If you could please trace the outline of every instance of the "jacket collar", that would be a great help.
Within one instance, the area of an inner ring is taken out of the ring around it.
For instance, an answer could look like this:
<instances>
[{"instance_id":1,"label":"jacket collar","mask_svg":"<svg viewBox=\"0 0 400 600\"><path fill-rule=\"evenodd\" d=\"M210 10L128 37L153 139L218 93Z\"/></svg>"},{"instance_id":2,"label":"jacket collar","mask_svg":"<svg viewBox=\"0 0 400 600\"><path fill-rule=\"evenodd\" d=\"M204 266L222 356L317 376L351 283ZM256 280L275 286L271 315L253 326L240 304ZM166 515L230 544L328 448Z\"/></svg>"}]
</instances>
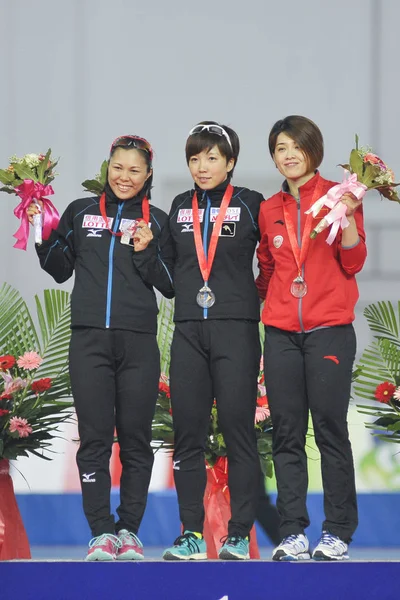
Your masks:
<instances>
[{"instance_id":1,"label":"jacket collar","mask_svg":"<svg viewBox=\"0 0 400 600\"><path fill-rule=\"evenodd\" d=\"M219 185L214 188L210 190L203 190L195 184L194 188L197 193L197 195L199 202L205 201L208 197L212 203L220 203L229 184L231 180L227 179Z\"/></svg>"},{"instance_id":2,"label":"jacket collar","mask_svg":"<svg viewBox=\"0 0 400 600\"><path fill-rule=\"evenodd\" d=\"M316 170L314 176L304 184L299 187L299 198L301 199L310 194L312 194L315 188L321 177L319 172L320 171ZM293 198L292 193L291 195L287 181L285 179L282 185L283 198L285 201L288 197Z\"/></svg>"},{"instance_id":3,"label":"jacket collar","mask_svg":"<svg viewBox=\"0 0 400 600\"><path fill-rule=\"evenodd\" d=\"M130 206L141 203L145 195L145 191L144 188L135 196L127 200L123 201L116 196L107 182L104 189L106 196L106 204L118 204L122 202L124 203L124 206Z\"/></svg>"}]
</instances>

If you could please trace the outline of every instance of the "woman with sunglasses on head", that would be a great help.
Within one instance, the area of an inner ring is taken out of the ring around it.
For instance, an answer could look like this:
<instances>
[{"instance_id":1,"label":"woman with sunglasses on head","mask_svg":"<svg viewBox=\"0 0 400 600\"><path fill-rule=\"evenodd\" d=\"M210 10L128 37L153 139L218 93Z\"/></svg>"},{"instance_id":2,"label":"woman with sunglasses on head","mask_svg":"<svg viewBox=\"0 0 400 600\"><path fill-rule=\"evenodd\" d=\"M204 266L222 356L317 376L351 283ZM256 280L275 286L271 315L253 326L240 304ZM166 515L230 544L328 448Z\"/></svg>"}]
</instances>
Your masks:
<instances>
[{"instance_id":1,"label":"woman with sunglasses on head","mask_svg":"<svg viewBox=\"0 0 400 600\"><path fill-rule=\"evenodd\" d=\"M260 272L257 282L260 298L265 301L261 319L266 327L264 358L265 380L273 424L273 456L278 490L277 507L280 514L282 542L273 551L273 560L298 560L310 558L309 542L304 532L310 523L306 505L308 478L305 445L310 410L313 423L315 441L320 451L325 515L321 538L311 555L315 560L340 560L348 558L348 545L357 526L357 506L353 460L347 422L353 364L356 350L356 339L352 323L358 292L355 276L362 268L367 255L361 201L351 194L342 195L341 201L347 206L348 227L342 230L331 245L326 242L328 231L324 231L312 240L309 235L318 222L306 213L313 203L324 195L336 184L322 178L317 170L323 158L323 137L316 124L303 116L290 116L274 124L269 136L269 150L277 168L285 179L282 190L263 203L260 212L261 241L257 251ZM324 209L316 218L327 216Z\"/></svg>"},{"instance_id":2,"label":"woman with sunglasses on head","mask_svg":"<svg viewBox=\"0 0 400 600\"><path fill-rule=\"evenodd\" d=\"M172 411L174 426L174 476L178 497L183 533L163 555L166 560L207 559L205 542L203 536L204 512L203 500L206 483L205 448L212 405L216 398L219 422L227 446L229 487L231 502L231 517L228 527L228 535L219 552L221 559L249 559L249 533L254 522L258 499L260 470L254 426L260 356L259 329L259 302L252 269L252 262L259 235L257 221L262 194L232 185L231 180L239 152L239 138L231 128L205 120L191 130L186 145L186 158L195 188L174 198L169 217L169 225L175 248L174 284L175 290L175 328L171 350L170 381Z\"/></svg>"},{"instance_id":3,"label":"woman with sunglasses on head","mask_svg":"<svg viewBox=\"0 0 400 600\"><path fill-rule=\"evenodd\" d=\"M128 135L116 139L111 146L106 187L101 197L82 198L70 203L49 239L36 247L41 266L60 284L76 274L71 300L71 315L70 372L72 392L77 415L80 441L77 458L82 490L84 511L93 535L86 560L139 560L143 558L143 548L137 534L145 508L153 461L151 442L151 425L158 393L159 373L159 352L156 339L158 310L153 286L169 298L173 296L171 278L159 251L168 215L149 203L153 173L152 164L153 150L144 138ZM119 519L116 524L110 508L111 480L109 466L115 427L117 432L122 468L120 491ZM38 208L32 204L27 212L31 221Z\"/></svg>"}]
</instances>

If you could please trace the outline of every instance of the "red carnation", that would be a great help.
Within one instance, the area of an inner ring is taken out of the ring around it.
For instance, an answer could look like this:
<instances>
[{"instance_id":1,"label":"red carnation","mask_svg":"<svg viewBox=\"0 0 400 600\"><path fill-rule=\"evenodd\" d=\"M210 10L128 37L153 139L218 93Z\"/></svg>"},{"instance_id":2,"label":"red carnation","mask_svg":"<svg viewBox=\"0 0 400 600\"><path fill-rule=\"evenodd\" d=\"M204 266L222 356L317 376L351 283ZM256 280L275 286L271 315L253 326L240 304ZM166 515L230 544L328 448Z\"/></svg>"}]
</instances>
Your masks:
<instances>
[{"instance_id":1,"label":"red carnation","mask_svg":"<svg viewBox=\"0 0 400 600\"><path fill-rule=\"evenodd\" d=\"M260 407L264 407L264 406L268 407L268 400L266 395L265 395L257 398L257 405Z\"/></svg>"},{"instance_id":2,"label":"red carnation","mask_svg":"<svg viewBox=\"0 0 400 600\"><path fill-rule=\"evenodd\" d=\"M10 355L3 355L5 356L0 356L0 370L4 371L14 366L16 361L14 357Z\"/></svg>"},{"instance_id":3,"label":"red carnation","mask_svg":"<svg viewBox=\"0 0 400 600\"><path fill-rule=\"evenodd\" d=\"M13 398L12 394L10 394L2 393L4 394L0 395L0 400L11 400Z\"/></svg>"},{"instance_id":4,"label":"red carnation","mask_svg":"<svg viewBox=\"0 0 400 600\"><path fill-rule=\"evenodd\" d=\"M169 386L165 383L161 381L159 383L159 392L164 393L165 393L168 398L170 398L170 390Z\"/></svg>"},{"instance_id":5,"label":"red carnation","mask_svg":"<svg viewBox=\"0 0 400 600\"><path fill-rule=\"evenodd\" d=\"M0 417L4 416L5 415L9 414L10 411L6 409L0 409Z\"/></svg>"},{"instance_id":6,"label":"red carnation","mask_svg":"<svg viewBox=\"0 0 400 600\"><path fill-rule=\"evenodd\" d=\"M42 379L32 382L31 387L32 391L33 391L38 394L43 392L51 388L52 384L52 382L51 378L42 378Z\"/></svg>"},{"instance_id":7,"label":"red carnation","mask_svg":"<svg viewBox=\"0 0 400 600\"><path fill-rule=\"evenodd\" d=\"M388 404L392 398L394 393L396 389L395 385L391 383L386 381L378 385L375 391L374 396L379 402Z\"/></svg>"}]
</instances>

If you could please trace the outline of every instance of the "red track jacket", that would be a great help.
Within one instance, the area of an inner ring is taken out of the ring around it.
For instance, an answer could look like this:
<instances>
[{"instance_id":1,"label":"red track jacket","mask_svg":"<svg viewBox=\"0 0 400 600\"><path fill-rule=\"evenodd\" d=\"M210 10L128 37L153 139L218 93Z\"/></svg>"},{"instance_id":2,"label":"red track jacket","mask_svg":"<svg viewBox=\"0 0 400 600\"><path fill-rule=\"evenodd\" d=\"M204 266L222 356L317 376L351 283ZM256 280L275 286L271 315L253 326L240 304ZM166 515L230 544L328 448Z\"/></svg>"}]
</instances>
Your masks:
<instances>
[{"instance_id":1,"label":"red track jacket","mask_svg":"<svg viewBox=\"0 0 400 600\"><path fill-rule=\"evenodd\" d=\"M288 206L295 230L302 236L307 216L305 212L317 198L312 197L318 181L322 181L322 192L319 197L325 194L336 183L322 179L318 171L313 178L299 188L300 208L291 194L281 191L261 204L259 219L261 239L257 252L259 272L256 282L260 298L265 300L262 316L262 322L267 325L293 332L306 332L322 327L348 324L354 320L354 308L359 296L355 274L361 270L367 255L363 222L362 206L354 213L360 241L352 248L343 248L341 244L341 230L331 246L326 243L329 228L324 231L311 241L307 257L304 264L303 275L308 287L308 293L301 299L295 298L290 291L291 285L298 272L286 229L283 210L283 202ZM313 228L330 210L324 207L314 221Z\"/></svg>"}]
</instances>

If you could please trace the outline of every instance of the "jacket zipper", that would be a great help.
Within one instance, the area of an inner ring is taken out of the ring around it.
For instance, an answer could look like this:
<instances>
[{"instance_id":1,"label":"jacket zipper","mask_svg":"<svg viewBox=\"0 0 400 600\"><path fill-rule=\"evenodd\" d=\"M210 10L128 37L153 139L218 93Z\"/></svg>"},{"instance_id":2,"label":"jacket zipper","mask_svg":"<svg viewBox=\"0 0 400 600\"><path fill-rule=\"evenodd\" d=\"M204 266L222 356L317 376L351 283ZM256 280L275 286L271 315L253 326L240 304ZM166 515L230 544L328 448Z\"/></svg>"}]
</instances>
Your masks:
<instances>
[{"instance_id":1,"label":"jacket zipper","mask_svg":"<svg viewBox=\"0 0 400 600\"><path fill-rule=\"evenodd\" d=\"M208 256L208 234L209 218L211 203L210 199L207 195L207 205L206 209L204 213L204 217L203 238L203 242L204 254L207 262ZM208 319L208 309L204 307L203 311L203 315L204 319Z\"/></svg>"},{"instance_id":2,"label":"jacket zipper","mask_svg":"<svg viewBox=\"0 0 400 600\"><path fill-rule=\"evenodd\" d=\"M109 252L108 280L107 287L106 314L106 320L105 324L106 328L110 327L111 310L112 294L113 270L113 256L115 244L116 236L112 234L111 238ZM118 209L114 224L112 231L115 233L117 232L121 216L123 206L123 202L118 205Z\"/></svg>"},{"instance_id":3,"label":"jacket zipper","mask_svg":"<svg viewBox=\"0 0 400 600\"><path fill-rule=\"evenodd\" d=\"M298 215L297 224L297 229L298 245L300 249L302 244L301 233L301 215L300 190L299 193L299 199L297 205L297 217ZM300 326L302 332L304 332L304 327L302 317L302 298L299 298L298 313L299 322ZM301 275L304 280L304 262L301 268Z\"/></svg>"}]
</instances>

